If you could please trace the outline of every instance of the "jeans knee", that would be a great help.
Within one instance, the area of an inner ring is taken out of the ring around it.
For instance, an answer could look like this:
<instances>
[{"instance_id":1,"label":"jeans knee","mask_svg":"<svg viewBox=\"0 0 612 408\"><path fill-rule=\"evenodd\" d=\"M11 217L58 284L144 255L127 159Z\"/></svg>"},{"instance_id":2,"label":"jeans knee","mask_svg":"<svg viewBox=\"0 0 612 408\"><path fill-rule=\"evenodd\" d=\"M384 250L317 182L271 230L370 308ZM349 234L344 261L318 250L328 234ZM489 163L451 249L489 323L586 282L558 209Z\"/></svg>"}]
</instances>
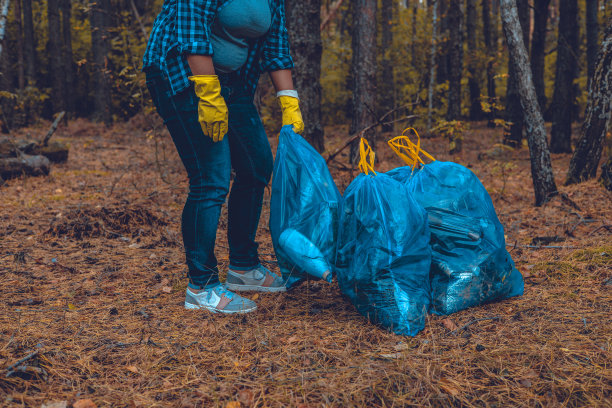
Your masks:
<instances>
[{"instance_id":1,"label":"jeans knee","mask_svg":"<svg viewBox=\"0 0 612 408\"><path fill-rule=\"evenodd\" d=\"M227 196L229 189L229 180L225 181L219 180L215 182L208 180L204 180L199 177L190 178L188 199L195 201L207 201L213 204L223 204Z\"/></svg>"}]
</instances>

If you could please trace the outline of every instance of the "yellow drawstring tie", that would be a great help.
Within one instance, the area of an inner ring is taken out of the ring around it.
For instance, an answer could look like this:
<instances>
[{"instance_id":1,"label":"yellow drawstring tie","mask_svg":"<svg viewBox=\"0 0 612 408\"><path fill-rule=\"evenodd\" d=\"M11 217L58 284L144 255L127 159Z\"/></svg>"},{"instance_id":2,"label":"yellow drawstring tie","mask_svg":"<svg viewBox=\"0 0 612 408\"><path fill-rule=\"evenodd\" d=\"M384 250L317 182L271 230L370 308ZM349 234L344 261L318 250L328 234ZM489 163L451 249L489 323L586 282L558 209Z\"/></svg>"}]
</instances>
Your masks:
<instances>
[{"instance_id":1,"label":"yellow drawstring tie","mask_svg":"<svg viewBox=\"0 0 612 408\"><path fill-rule=\"evenodd\" d=\"M409 166L414 170L415 169L425 164L420 156L421 154L435 162L435 158L420 147L420 137L415 128L408 128L403 131L401 135L394 138L388 141L388 144L395 153ZM417 144L415 145L404 133L409 130L413 131L417 137Z\"/></svg>"},{"instance_id":2,"label":"yellow drawstring tie","mask_svg":"<svg viewBox=\"0 0 612 408\"><path fill-rule=\"evenodd\" d=\"M360 155L360 159L358 165L361 172L367 175L371 172L375 175L377 174L374 170L375 153L372 150L366 139L361 138L359 148Z\"/></svg>"}]
</instances>

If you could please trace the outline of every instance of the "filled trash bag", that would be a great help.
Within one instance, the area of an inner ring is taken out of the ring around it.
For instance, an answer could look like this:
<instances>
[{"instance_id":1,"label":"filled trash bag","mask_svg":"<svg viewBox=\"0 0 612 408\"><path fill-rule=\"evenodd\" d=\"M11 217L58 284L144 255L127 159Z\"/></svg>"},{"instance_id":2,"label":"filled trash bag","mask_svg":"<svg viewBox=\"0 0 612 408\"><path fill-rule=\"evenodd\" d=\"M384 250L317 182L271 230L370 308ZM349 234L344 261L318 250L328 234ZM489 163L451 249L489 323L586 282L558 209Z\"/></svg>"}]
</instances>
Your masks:
<instances>
[{"instance_id":1,"label":"filled trash bag","mask_svg":"<svg viewBox=\"0 0 612 408\"><path fill-rule=\"evenodd\" d=\"M341 291L347 296L361 314L378 324L399 334L413 336L423 329L430 301L430 289L429 276L431 253L429 245L430 235L425 212L409 194L403 184L386 175L365 170L368 174L359 174L345 191L341 210L336 263L336 274Z\"/></svg>"},{"instance_id":2,"label":"filled trash bag","mask_svg":"<svg viewBox=\"0 0 612 408\"><path fill-rule=\"evenodd\" d=\"M270 207L270 217L269 224L274 248L280 269L288 288L293 287L309 276L331 282L338 221L340 194L333 180L323 157L300 136L293 131L292 126L285 126L281 129L274 167Z\"/></svg>"},{"instance_id":3,"label":"filled trash bag","mask_svg":"<svg viewBox=\"0 0 612 408\"><path fill-rule=\"evenodd\" d=\"M434 161L413 172L411 167L401 167L388 172L388 176L402 182L418 203L426 210L431 234L432 262L431 276L432 296L432 311L437 314L445 315L477 305L516 296L522 295L524 286L522 275L516 268L506 248L503 228L496 214L489 194L474 173L464 166L450 162Z\"/></svg>"}]
</instances>

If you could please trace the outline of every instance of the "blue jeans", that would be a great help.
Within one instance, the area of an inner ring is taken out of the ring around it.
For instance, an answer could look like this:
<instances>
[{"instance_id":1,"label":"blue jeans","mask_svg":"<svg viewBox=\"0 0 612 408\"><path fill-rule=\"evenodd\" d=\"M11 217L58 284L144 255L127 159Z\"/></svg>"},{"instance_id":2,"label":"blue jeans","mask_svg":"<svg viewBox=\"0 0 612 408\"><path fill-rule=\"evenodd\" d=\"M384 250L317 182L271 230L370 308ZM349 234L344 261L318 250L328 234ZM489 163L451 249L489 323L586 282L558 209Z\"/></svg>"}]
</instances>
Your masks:
<instances>
[{"instance_id":1,"label":"blue jeans","mask_svg":"<svg viewBox=\"0 0 612 408\"><path fill-rule=\"evenodd\" d=\"M235 175L228 201L228 236L230 267L238 269L250 269L259 265L258 248L255 238L261 212L264 189L270 181L273 165L272 152L259 115L241 80L235 74L220 75L223 96L229 111L229 131L223 140L216 143L202 132L198 117L198 99L192 86L176 95L172 95L168 81L160 70L148 68L146 72L147 85L157 110L168 129L187 172L189 180L189 191L182 215L182 232L190 283L197 286L207 286L219 283L217 261L214 252L218 222L230 185L230 174L233 166Z\"/></svg>"}]
</instances>

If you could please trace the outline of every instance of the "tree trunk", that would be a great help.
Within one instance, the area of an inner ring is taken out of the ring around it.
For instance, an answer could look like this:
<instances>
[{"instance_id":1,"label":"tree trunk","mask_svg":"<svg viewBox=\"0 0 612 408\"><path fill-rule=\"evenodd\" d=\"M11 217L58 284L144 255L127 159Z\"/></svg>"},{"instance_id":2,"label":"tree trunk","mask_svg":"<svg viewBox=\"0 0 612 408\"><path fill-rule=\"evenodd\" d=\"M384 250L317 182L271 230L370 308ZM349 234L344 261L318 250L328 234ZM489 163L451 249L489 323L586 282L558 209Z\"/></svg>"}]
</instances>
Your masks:
<instances>
[{"instance_id":1,"label":"tree trunk","mask_svg":"<svg viewBox=\"0 0 612 408\"><path fill-rule=\"evenodd\" d=\"M557 194L557 190L552 169L546 138L546 132L543 118L540 111L532 80L527 52L515 0L501 0L501 11L504 31L508 46L510 59L515 71L522 109L524 114L531 161L531 169L535 195L535 203L537 207L549 200L552 196Z\"/></svg>"},{"instance_id":2,"label":"tree trunk","mask_svg":"<svg viewBox=\"0 0 612 408\"><path fill-rule=\"evenodd\" d=\"M586 50L587 58L587 71L589 82L593 75L597 59L598 47L599 26L598 17L598 0L586 0L586 34L587 46Z\"/></svg>"},{"instance_id":3,"label":"tree trunk","mask_svg":"<svg viewBox=\"0 0 612 408\"><path fill-rule=\"evenodd\" d=\"M447 51L448 40L449 40L447 31L448 27L447 21L448 3L449 0L438 0L436 1L438 20L439 24L438 25L438 53L436 58L437 74L436 80L438 84L442 84L448 81L448 55Z\"/></svg>"},{"instance_id":4,"label":"tree trunk","mask_svg":"<svg viewBox=\"0 0 612 408\"><path fill-rule=\"evenodd\" d=\"M605 163L603 163L601 167L602 169L602 173L600 179L600 180L603 185L608 191L612 191L612 156L610 156Z\"/></svg>"},{"instance_id":5,"label":"tree trunk","mask_svg":"<svg viewBox=\"0 0 612 408\"><path fill-rule=\"evenodd\" d=\"M3 43L5 32L10 1L11 0L0 0L0 56L2 55Z\"/></svg>"},{"instance_id":6,"label":"tree trunk","mask_svg":"<svg viewBox=\"0 0 612 408\"><path fill-rule=\"evenodd\" d=\"M503 144L514 147L520 146L523 138L523 115L517 83L518 81L517 76L518 74L512 61L508 61L508 74L506 100L506 120L512 123L508 133L504 134ZM516 0L516 6L523 35L524 47L527 50L529 42L529 8L527 0Z\"/></svg>"},{"instance_id":7,"label":"tree trunk","mask_svg":"<svg viewBox=\"0 0 612 408\"><path fill-rule=\"evenodd\" d=\"M482 7L483 35L486 51L487 60L486 65L486 81L488 101L491 104L495 103L496 99L495 78L495 64L497 60L497 42L493 41L491 18L490 3L491 0L482 0ZM487 115L489 123L488 124L489 127L495 127L496 109L491 108Z\"/></svg>"},{"instance_id":8,"label":"tree trunk","mask_svg":"<svg viewBox=\"0 0 612 408\"><path fill-rule=\"evenodd\" d=\"M350 134L354 134L371 125L376 123L377 119L375 116L376 102L376 16L377 0L354 0L353 5L352 65L353 91L352 106L353 110ZM358 139L351 146L350 162L356 163L358 156ZM374 128L363 135L374 147L376 136L376 132Z\"/></svg>"},{"instance_id":9,"label":"tree trunk","mask_svg":"<svg viewBox=\"0 0 612 408\"><path fill-rule=\"evenodd\" d=\"M48 28L48 41L47 52L49 56L49 72L52 86L51 91L51 101L53 112L60 112L65 110L64 103L65 88L64 83L64 70L63 66L61 37L59 8L59 4L58 0L47 0L47 6Z\"/></svg>"},{"instance_id":10,"label":"tree trunk","mask_svg":"<svg viewBox=\"0 0 612 408\"><path fill-rule=\"evenodd\" d=\"M382 0L381 6L382 46L382 64L379 91L381 96L379 117L392 110L395 106L394 93L394 73L391 55L393 43L393 36L392 32L393 26L393 0ZM388 132L393 130L393 124L382 125L382 131Z\"/></svg>"},{"instance_id":11,"label":"tree trunk","mask_svg":"<svg viewBox=\"0 0 612 408\"><path fill-rule=\"evenodd\" d=\"M533 77L534 85L541 111L545 110L546 101L544 80L545 64L545 52L546 38L548 11L550 0L534 0L534 23L531 47L531 66Z\"/></svg>"},{"instance_id":12,"label":"tree trunk","mask_svg":"<svg viewBox=\"0 0 612 408\"><path fill-rule=\"evenodd\" d=\"M458 120L461 116L461 83L463 63L463 19L462 2L453 0L449 4L448 16L447 20L449 29L449 86L448 103L447 120Z\"/></svg>"},{"instance_id":13,"label":"tree trunk","mask_svg":"<svg viewBox=\"0 0 612 408\"><path fill-rule=\"evenodd\" d=\"M412 33L411 42L411 62L413 67L417 66L417 61L416 50L415 45L416 47L417 31L417 15L419 3L418 1L413 1L412 10L412 20L411 35Z\"/></svg>"},{"instance_id":14,"label":"tree trunk","mask_svg":"<svg viewBox=\"0 0 612 408\"><path fill-rule=\"evenodd\" d=\"M74 73L72 48L71 27L71 0L60 0L62 3L62 25L63 47L63 54L62 52L64 71L64 100L65 110L69 113L64 117L66 118L75 110L74 103Z\"/></svg>"},{"instance_id":15,"label":"tree trunk","mask_svg":"<svg viewBox=\"0 0 612 408\"><path fill-rule=\"evenodd\" d=\"M612 81L612 19L606 30L597 61L594 73L590 84L584 124L581 137L576 146L569 168L566 184L576 183L596 177L597 167L602 154L603 144L607 132L611 131Z\"/></svg>"},{"instance_id":16,"label":"tree trunk","mask_svg":"<svg viewBox=\"0 0 612 408\"><path fill-rule=\"evenodd\" d=\"M305 138L317 151L321 152L325 151L324 140L324 132L321 120L321 88L320 81L322 46L320 30L321 20L321 0L286 0L287 25L291 43L292 53L295 63L294 74L295 84L300 96L300 108L306 125L303 134Z\"/></svg>"},{"instance_id":17,"label":"tree trunk","mask_svg":"<svg viewBox=\"0 0 612 408\"><path fill-rule=\"evenodd\" d=\"M15 0L14 16L16 27L17 36L16 40L17 52L17 66L18 86L19 90L23 90L25 86L24 58L23 53L23 36L22 21L21 4L21 0Z\"/></svg>"},{"instance_id":18,"label":"tree trunk","mask_svg":"<svg viewBox=\"0 0 612 408\"><path fill-rule=\"evenodd\" d=\"M32 13L32 5L31 0L22 0L24 44L24 51L25 73L26 85L32 86L36 86L36 69L35 56L34 29Z\"/></svg>"},{"instance_id":19,"label":"tree trunk","mask_svg":"<svg viewBox=\"0 0 612 408\"><path fill-rule=\"evenodd\" d=\"M109 51L109 36L108 29L110 18L110 0L99 0L92 4L90 11L91 34L92 42L94 102L93 119L96 121L102 121L107 125L111 123L110 106L110 85L107 55Z\"/></svg>"},{"instance_id":20,"label":"tree trunk","mask_svg":"<svg viewBox=\"0 0 612 408\"><path fill-rule=\"evenodd\" d=\"M437 28L437 4L438 0L433 0L432 11L432 37L431 41L430 62L430 72L428 90L428 108L427 129L429 133L432 128L433 97L433 91L435 79L435 71L436 66L435 62L436 56L437 34L438 33Z\"/></svg>"},{"instance_id":21,"label":"tree trunk","mask_svg":"<svg viewBox=\"0 0 612 408\"><path fill-rule=\"evenodd\" d=\"M577 74L577 62L579 50L578 39L578 9L577 0L560 0L560 15L558 31L557 59L554 92L551 108L552 122L550 150L554 153L571 153L571 125L573 118L573 109L575 93L573 82Z\"/></svg>"},{"instance_id":22,"label":"tree trunk","mask_svg":"<svg viewBox=\"0 0 612 408\"><path fill-rule=\"evenodd\" d=\"M483 114L480 97L480 71L478 67L478 50L476 36L476 18L477 13L476 6L476 0L467 0L466 21L468 59L467 63L468 67L468 83L470 98L470 107L469 114L470 120L476 121L482 119Z\"/></svg>"}]
</instances>

